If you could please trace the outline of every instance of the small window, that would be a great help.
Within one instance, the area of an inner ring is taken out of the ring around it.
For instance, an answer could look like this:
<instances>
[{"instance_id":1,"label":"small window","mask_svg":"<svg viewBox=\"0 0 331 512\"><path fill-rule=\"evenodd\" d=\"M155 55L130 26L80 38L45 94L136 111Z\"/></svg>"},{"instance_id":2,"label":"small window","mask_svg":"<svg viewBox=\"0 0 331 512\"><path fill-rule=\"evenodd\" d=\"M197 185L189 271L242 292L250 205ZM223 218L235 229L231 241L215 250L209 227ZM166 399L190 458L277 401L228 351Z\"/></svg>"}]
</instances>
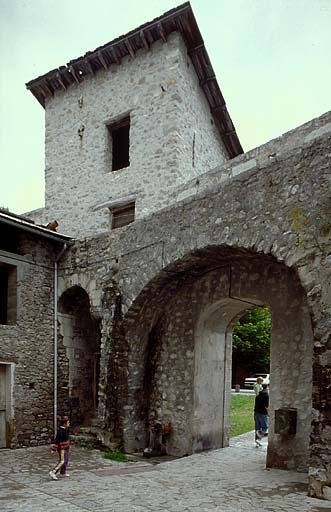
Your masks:
<instances>
[{"instance_id":1,"label":"small window","mask_svg":"<svg viewBox=\"0 0 331 512\"><path fill-rule=\"evenodd\" d=\"M135 218L135 202L131 202L120 206L111 208L112 219L111 220L111 228L114 229L119 228L134 222Z\"/></svg>"},{"instance_id":2,"label":"small window","mask_svg":"<svg viewBox=\"0 0 331 512\"><path fill-rule=\"evenodd\" d=\"M0 263L0 325L12 325L16 323L17 294L17 274L16 267Z\"/></svg>"},{"instance_id":3,"label":"small window","mask_svg":"<svg viewBox=\"0 0 331 512\"><path fill-rule=\"evenodd\" d=\"M107 126L108 131L109 135L109 143L111 150L112 159L112 163L111 170L114 171L130 166L129 151L129 147L130 121L130 117L127 117L115 123L113 123Z\"/></svg>"}]
</instances>

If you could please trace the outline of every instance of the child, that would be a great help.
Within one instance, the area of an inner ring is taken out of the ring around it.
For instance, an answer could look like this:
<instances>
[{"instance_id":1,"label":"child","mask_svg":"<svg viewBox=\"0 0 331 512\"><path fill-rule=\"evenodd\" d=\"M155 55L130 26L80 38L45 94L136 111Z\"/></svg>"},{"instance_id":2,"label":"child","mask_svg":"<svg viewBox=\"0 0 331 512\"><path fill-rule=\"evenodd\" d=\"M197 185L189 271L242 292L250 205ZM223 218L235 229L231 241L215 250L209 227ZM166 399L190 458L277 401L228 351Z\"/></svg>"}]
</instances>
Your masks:
<instances>
[{"instance_id":1,"label":"child","mask_svg":"<svg viewBox=\"0 0 331 512\"><path fill-rule=\"evenodd\" d=\"M256 382L253 387L253 389L256 397L257 395L258 397L259 392L262 391L262 384L264 380L262 377L258 377L256 380Z\"/></svg>"},{"instance_id":2,"label":"child","mask_svg":"<svg viewBox=\"0 0 331 512\"><path fill-rule=\"evenodd\" d=\"M254 411L255 429L255 441L257 446L261 446L261 442L262 437L266 436L268 431L268 413L269 401L268 384L262 384L262 391L256 396L255 401Z\"/></svg>"},{"instance_id":3,"label":"child","mask_svg":"<svg viewBox=\"0 0 331 512\"><path fill-rule=\"evenodd\" d=\"M57 475L59 471L61 475L69 476L66 470L68 464L69 452L69 420L67 416L62 416L60 419L60 426L57 432L54 443L51 447L51 452L54 453L57 451L59 460L57 465L49 473L50 477L54 480L58 480Z\"/></svg>"}]
</instances>

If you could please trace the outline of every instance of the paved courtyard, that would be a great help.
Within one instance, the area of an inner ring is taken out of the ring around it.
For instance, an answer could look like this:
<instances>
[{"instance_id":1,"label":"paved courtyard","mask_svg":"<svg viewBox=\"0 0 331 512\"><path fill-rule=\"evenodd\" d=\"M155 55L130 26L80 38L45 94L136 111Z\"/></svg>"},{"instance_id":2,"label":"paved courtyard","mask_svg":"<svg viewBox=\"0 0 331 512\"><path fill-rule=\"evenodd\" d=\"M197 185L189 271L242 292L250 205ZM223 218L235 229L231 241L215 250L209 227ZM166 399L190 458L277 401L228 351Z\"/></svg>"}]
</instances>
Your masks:
<instances>
[{"instance_id":1,"label":"paved courtyard","mask_svg":"<svg viewBox=\"0 0 331 512\"><path fill-rule=\"evenodd\" d=\"M331 509L330 502L309 498L306 494L307 476L296 472L265 469L266 444L261 448L255 448L252 434L245 434L234 439L231 447L159 464L153 465L144 460L136 462L121 463L105 460L99 451L73 447L70 464L70 477L52 481L47 474L55 460L50 454L49 447L42 447L0 451L0 512L59 512L163 512L281 512L301 511L322 512Z\"/></svg>"}]
</instances>

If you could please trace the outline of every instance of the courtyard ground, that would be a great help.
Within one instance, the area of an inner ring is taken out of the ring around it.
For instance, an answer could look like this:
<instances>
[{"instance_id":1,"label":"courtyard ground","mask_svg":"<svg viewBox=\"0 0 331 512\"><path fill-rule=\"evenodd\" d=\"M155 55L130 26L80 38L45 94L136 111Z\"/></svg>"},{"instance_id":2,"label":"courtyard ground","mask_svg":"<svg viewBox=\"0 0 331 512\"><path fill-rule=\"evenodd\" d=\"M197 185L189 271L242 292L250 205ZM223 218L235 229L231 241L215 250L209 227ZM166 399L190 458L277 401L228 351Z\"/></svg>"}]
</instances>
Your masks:
<instances>
[{"instance_id":1,"label":"courtyard ground","mask_svg":"<svg viewBox=\"0 0 331 512\"><path fill-rule=\"evenodd\" d=\"M252 432L232 439L230 447L153 465L143 459L136 462L120 463L104 459L99 451L73 447L70 464L70 477L52 481L47 473L56 460L50 454L49 447L42 447L0 451L0 511L5 512L172 512L319 512L331 511L330 503L307 497L307 475L289 471L265 470L266 440L262 448L255 448Z\"/></svg>"}]
</instances>

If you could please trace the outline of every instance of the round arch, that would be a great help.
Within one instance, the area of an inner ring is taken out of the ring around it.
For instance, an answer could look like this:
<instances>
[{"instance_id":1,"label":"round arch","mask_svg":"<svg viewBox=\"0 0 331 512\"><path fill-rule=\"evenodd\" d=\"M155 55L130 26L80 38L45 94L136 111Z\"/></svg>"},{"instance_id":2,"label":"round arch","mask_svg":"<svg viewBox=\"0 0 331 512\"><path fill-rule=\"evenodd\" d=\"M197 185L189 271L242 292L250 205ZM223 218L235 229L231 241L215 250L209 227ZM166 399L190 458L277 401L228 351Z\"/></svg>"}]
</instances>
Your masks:
<instances>
[{"instance_id":1,"label":"round arch","mask_svg":"<svg viewBox=\"0 0 331 512\"><path fill-rule=\"evenodd\" d=\"M307 465L311 416L313 334L305 293L295 271L278 262L275 258L238 248L220 247L210 247L190 254L166 268L147 285L132 304L124 319L126 336L130 343L127 414L124 423L124 444L129 451L144 448L148 445L149 433L146 426L153 421L172 425L172 432L167 441L166 451L174 455L182 455L200 450L226 446L228 442L228 417L231 376L231 333L235 320L248 309L257 305L267 305L272 313L270 435L267 460L268 466L305 470ZM296 435L289 435L284 431L275 431L274 422L275 411L295 409L297 414ZM148 367L148 389L144 387Z\"/></svg>"},{"instance_id":2,"label":"round arch","mask_svg":"<svg viewBox=\"0 0 331 512\"><path fill-rule=\"evenodd\" d=\"M90 299L86 291L80 285L75 285L62 292L58 302L58 313L59 339L63 341L59 345L59 376L60 402L62 400L62 410L67 409L73 425L89 425L96 414L98 402L98 391L100 364L100 343L101 337L99 321L91 313Z\"/></svg>"}]
</instances>

